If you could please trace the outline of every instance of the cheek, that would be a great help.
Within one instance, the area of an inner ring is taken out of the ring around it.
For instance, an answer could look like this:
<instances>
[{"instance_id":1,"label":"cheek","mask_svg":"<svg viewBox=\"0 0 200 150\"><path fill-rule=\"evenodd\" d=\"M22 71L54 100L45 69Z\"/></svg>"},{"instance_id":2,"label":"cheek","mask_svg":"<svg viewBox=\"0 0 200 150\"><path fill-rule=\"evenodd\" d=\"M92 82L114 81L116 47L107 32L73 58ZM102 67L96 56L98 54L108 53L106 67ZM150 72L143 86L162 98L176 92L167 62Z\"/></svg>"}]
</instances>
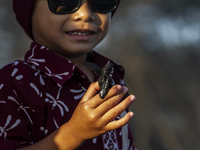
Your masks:
<instances>
[{"instance_id":1,"label":"cheek","mask_svg":"<svg viewBox=\"0 0 200 150\"><path fill-rule=\"evenodd\" d=\"M36 5L35 9L33 13L32 20L32 32L35 40L36 39L40 39L40 40L46 36L51 36L56 33L57 33L59 28L58 26L61 19L62 18L60 18L54 14L50 12L50 11L47 4L42 1L38 1L38 3L36 3ZM56 36L58 35L53 35Z\"/></svg>"},{"instance_id":2,"label":"cheek","mask_svg":"<svg viewBox=\"0 0 200 150\"><path fill-rule=\"evenodd\" d=\"M48 14L47 15L44 13L45 14L40 14L41 17L38 17L36 15L35 19L33 16L32 25L32 29L33 35L35 40L39 40L40 42L44 42L44 40L58 38L60 32L59 31L60 27L58 26L59 24L59 20L56 20L55 17ZM42 17L43 16L47 16L49 17Z\"/></svg>"},{"instance_id":3,"label":"cheek","mask_svg":"<svg viewBox=\"0 0 200 150\"><path fill-rule=\"evenodd\" d=\"M47 27L46 22L45 22L39 18L35 18L37 19L33 19L32 26L32 30L34 38L36 41L36 43L38 39L39 40L46 34L46 30L44 30L48 28Z\"/></svg>"},{"instance_id":4,"label":"cheek","mask_svg":"<svg viewBox=\"0 0 200 150\"><path fill-rule=\"evenodd\" d=\"M106 30L108 31L110 27L111 23L111 19L108 19L107 23L106 24Z\"/></svg>"},{"instance_id":5,"label":"cheek","mask_svg":"<svg viewBox=\"0 0 200 150\"><path fill-rule=\"evenodd\" d=\"M108 32L111 24L111 17L107 16L104 18L104 20L102 24L103 28L102 26L105 36Z\"/></svg>"}]
</instances>

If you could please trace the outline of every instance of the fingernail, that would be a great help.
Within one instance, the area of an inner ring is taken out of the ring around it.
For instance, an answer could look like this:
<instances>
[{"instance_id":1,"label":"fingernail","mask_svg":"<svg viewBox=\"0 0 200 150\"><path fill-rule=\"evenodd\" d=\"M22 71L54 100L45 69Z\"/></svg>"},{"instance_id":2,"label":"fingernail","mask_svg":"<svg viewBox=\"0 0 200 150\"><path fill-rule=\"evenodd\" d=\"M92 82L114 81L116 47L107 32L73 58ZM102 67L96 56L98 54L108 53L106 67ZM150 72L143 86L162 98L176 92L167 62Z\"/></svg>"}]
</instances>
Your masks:
<instances>
[{"instance_id":1,"label":"fingernail","mask_svg":"<svg viewBox=\"0 0 200 150\"><path fill-rule=\"evenodd\" d=\"M121 85L117 85L117 89L119 90L123 87Z\"/></svg>"},{"instance_id":2,"label":"fingernail","mask_svg":"<svg viewBox=\"0 0 200 150\"><path fill-rule=\"evenodd\" d=\"M135 96L133 95L131 95L130 98L131 101L134 101L135 100Z\"/></svg>"},{"instance_id":3,"label":"fingernail","mask_svg":"<svg viewBox=\"0 0 200 150\"><path fill-rule=\"evenodd\" d=\"M128 92L128 88L124 86L123 89L123 90L126 94Z\"/></svg>"},{"instance_id":4,"label":"fingernail","mask_svg":"<svg viewBox=\"0 0 200 150\"><path fill-rule=\"evenodd\" d=\"M132 112L130 112L130 117L133 117L134 113Z\"/></svg>"}]
</instances>

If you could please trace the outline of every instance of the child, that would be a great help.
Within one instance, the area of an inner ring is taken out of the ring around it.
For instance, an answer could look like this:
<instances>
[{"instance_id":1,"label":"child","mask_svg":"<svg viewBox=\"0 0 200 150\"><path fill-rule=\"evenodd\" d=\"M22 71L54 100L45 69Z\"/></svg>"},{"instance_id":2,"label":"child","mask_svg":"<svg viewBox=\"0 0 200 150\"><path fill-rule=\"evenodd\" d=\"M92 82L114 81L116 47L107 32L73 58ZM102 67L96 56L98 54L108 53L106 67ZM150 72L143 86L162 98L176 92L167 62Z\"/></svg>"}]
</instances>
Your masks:
<instances>
[{"instance_id":1,"label":"child","mask_svg":"<svg viewBox=\"0 0 200 150\"><path fill-rule=\"evenodd\" d=\"M128 91L123 82L124 72L123 68L119 65L99 54L92 49L101 42L106 35L110 26L111 18L119 4L119 0L44 0L13 0L13 7L18 21L30 38L34 41L31 45L30 50L26 53L24 61L16 61L6 66L0 70L0 146L2 150L13 150L17 149L24 150L70 150L74 149L87 150L119 150L134 149L133 140L129 127L126 135L122 131L122 127L126 130L127 124L134 114L130 111L123 117L119 117L131 104L135 98L132 94L121 102L120 101ZM101 99L98 93L100 89L97 81L99 77L82 64L86 61L92 62L101 67L110 62L114 64L114 68L112 75L116 85L111 88L105 98Z\"/></svg>"}]
</instances>

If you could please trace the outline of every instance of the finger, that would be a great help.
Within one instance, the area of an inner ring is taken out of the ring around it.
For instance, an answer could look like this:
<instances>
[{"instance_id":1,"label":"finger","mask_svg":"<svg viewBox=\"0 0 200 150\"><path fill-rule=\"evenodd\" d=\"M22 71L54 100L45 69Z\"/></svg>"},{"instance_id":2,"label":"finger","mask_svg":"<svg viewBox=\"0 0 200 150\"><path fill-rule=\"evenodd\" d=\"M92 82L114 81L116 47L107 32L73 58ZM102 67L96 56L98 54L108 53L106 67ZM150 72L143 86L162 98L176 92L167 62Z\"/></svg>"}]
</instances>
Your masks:
<instances>
[{"instance_id":1,"label":"finger","mask_svg":"<svg viewBox=\"0 0 200 150\"><path fill-rule=\"evenodd\" d=\"M105 100L107 100L114 96L123 90L125 90L123 89L127 87L123 87L120 85L116 85L111 88L110 89L104 99ZM128 91L128 90L127 89L127 91Z\"/></svg>"},{"instance_id":2,"label":"finger","mask_svg":"<svg viewBox=\"0 0 200 150\"><path fill-rule=\"evenodd\" d=\"M99 94L92 98L90 102L90 103L93 108L97 108L98 107L103 103L105 102L109 99L115 96L120 94L123 90L122 91L122 86L120 85L115 85L117 86L113 86L109 91L106 97L103 99L100 98ZM102 107L102 106L96 110L99 111L103 113L103 115L106 111L103 111L103 109L105 110L106 107ZM106 105L105 103L104 105Z\"/></svg>"},{"instance_id":3,"label":"finger","mask_svg":"<svg viewBox=\"0 0 200 150\"><path fill-rule=\"evenodd\" d=\"M125 99L120 103L113 108L111 109L106 113L104 115L102 118L103 118L105 122L109 122L116 118L117 117L131 105L135 99L135 96L131 95Z\"/></svg>"},{"instance_id":4,"label":"finger","mask_svg":"<svg viewBox=\"0 0 200 150\"><path fill-rule=\"evenodd\" d=\"M124 117L121 118L121 119L110 122L106 125L106 128L107 132L113 130L117 129L118 128L122 127L128 123L134 115L134 113L132 112L127 113Z\"/></svg>"},{"instance_id":5,"label":"finger","mask_svg":"<svg viewBox=\"0 0 200 150\"><path fill-rule=\"evenodd\" d=\"M87 90L81 101L81 102L85 102L92 98L93 97L99 92L100 88L99 84L97 83L99 82L95 82L91 84Z\"/></svg>"},{"instance_id":6,"label":"finger","mask_svg":"<svg viewBox=\"0 0 200 150\"><path fill-rule=\"evenodd\" d=\"M103 110L102 109L105 111L101 112L104 114L101 114L102 116L111 109L115 107L121 100L128 91L129 90L125 87L120 88L122 87L118 88L118 94L117 91L115 91L115 95L113 95L114 92L113 91L109 91L110 93L112 93L113 96L114 97L110 97L111 96L111 94L110 95L110 96L109 95L110 98L101 104L101 105L95 110L99 112Z\"/></svg>"}]
</instances>

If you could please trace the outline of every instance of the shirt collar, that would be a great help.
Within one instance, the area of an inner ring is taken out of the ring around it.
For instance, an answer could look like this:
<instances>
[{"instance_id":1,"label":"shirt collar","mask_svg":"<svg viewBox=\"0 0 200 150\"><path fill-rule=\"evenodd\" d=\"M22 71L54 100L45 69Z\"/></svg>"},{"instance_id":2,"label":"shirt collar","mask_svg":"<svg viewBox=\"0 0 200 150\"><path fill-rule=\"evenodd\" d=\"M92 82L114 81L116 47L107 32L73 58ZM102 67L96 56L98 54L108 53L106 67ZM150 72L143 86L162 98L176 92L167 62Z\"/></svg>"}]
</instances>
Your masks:
<instances>
[{"instance_id":1,"label":"shirt collar","mask_svg":"<svg viewBox=\"0 0 200 150\"><path fill-rule=\"evenodd\" d=\"M62 57L51 51L47 48L35 42L34 41L31 45L31 49L26 53L25 57L25 61L37 67L40 71L44 73L55 81L58 85L59 86L63 85L65 81L69 79L73 74L76 68L76 65Z\"/></svg>"},{"instance_id":2,"label":"shirt collar","mask_svg":"<svg viewBox=\"0 0 200 150\"><path fill-rule=\"evenodd\" d=\"M47 48L35 42L32 42L30 50L26 53L25 57L25 61L30 64L34 65L36 67L42 72L48 76L55 82L56 82L58 86L62 86L74 73L76 69L80 70L79 69L77 66L70 61L62 57L51 51ZM102 67L109 62L112 62L117 70L122 79L124 76L124 71L123 67L107 58L101 55L94 51L92 51L92 52L88 54L88 61L90 61L97 64L100 67Z\"/></svg>"}]
</instances>

